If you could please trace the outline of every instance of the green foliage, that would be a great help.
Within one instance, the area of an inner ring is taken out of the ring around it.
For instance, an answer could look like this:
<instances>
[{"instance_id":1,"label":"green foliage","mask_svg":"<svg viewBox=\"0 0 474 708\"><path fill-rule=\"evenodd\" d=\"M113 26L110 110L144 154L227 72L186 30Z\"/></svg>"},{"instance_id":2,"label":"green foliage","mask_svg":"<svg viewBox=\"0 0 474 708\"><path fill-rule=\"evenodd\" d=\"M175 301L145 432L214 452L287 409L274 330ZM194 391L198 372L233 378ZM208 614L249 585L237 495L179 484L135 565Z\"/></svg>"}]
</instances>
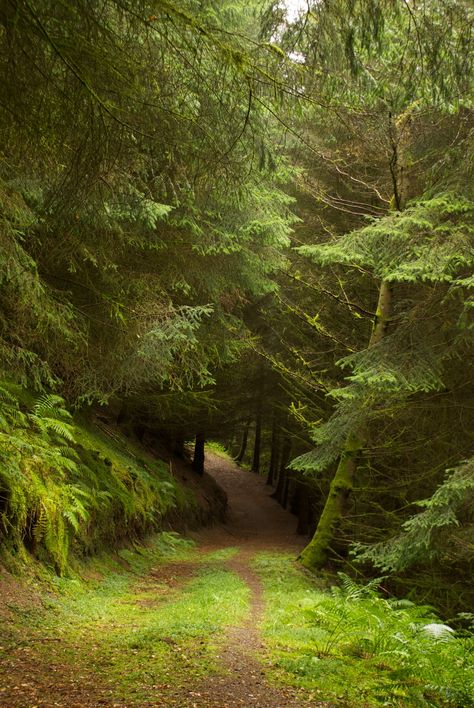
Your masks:
<instances>
[{"instance_id":1,"label":"green foliage","mask_svg":"<svg viewBox=\"0 0 474 708\"><path fill-rule=\"evenodd\" d=\"M6 182L0 173L0 285L2 289L2 309L0 313L0 355L2 372L7 371L26 382L26 371L36 388L46 384L52 385L56 379L51 367L44 355L46 340L51 355L67 342L72 348L76 347L81 335L73 319L72 307L57 292L45 287L39 274L36 260L28 250L28 233L38 225L39 217L27 204L20 190Z\"/></svg>"},{"instance_id":2,"label":"green foliage","mask_svg":"<svg viewBox=\"0 0 474 708\"><path fill-rule=\"evenodd\" d=\"M474 264L472 201L466 197L446 193L418 201L400 212L391 213L374 221L368 226L334 238L326 243L304 247L298 250L326 268L340 267L366 271L389 287L393 304L383 337L373 344L372 338L357 352L344 357L337 363L345 373L345 383L329 392L336 402L331 416L311 431L311 439L318 447L294 459L292 467L310 474L321 473L347 451L347 442L352 432L358 434L362 441L358 454L361 478L371 487L378 472L384 477L387 465L389 478L394 474L390 456L400 464L397 454L410 440L415 440L420 426L420 407L426 411L426 427L432 429L431 456L429 448L420 457L425 460L425 475L439 481L440 463L445 466L471 450L471 436L463 434L463 426L455 432L461 452L447 440L441 448L443 457L437 461L434 452L437 444L436 435L455 425L452 414L447 414L443 427L438 428L443 394L447 398L451 390L461 391L471 376L472 340L467 304L471 300L470 286L466 279ZM453 521L447 503L442 510L421 516L414 526L408 521L407 532L397 536L392 551L381 542L377 543L373 555L367 547L362 558L378 558L382 567L392 569L410 566L428 543L434 552L424 560L441 560L443 544L437 529ZM416 463L408 458L407 463L413 471L413 480L401 493L400 508L416 501ZM469 482L452 491L469 504ZM343 543L338 528L328 545L340 547ZM461 421L465 400L463 392L455 414ZM394 502L382 494L380 504L392 509ZM461 380L457 372L458 361L466 361ZM468 560L459 543L458 562ZM373 502L369 494L366 500L368 514ZM394 518L387 514L386 520L377 522L393 524ZM348 525L343 533L347 539L353 535ZM465 530L465 541L470 545L468 525ZM374 311L374 327L380 314ZM440 555L435 552L436 543L440 543ZM353 487L357 491L359 482L357 476ZM406 513L400 515L400 523L406 520Z\"/></svg>"},{"instance_id":3,"label":"green foliage","mask_svg":"<svg viewBox=\"0 0 474 708\"><path fill-rule=\"evenodd\" d=\"M144 460L142 454L116 434L112 440L93 426L75 422L65 407L63 399L57 395L42 394L33 405L30 412L21 410L15 387L5 384L0 387L0 525L3 547L19 554L25 548L53 564L58 573L63 573L68 565L70 544L83 552L97 551L101 544L113 545L123 538L141 535L159 527L162 516L179 504L186 506L192 502L180 491L163 463L150 457Z\"/></svg>"},{"instance_id":4,"label":"green foliage","mask_svg":"<svg viewBox=\"0 0 474 708\"><path fill-rule=\"evenodd\" d=\"M224 445L216 441L210 441L206 443L206 449L209 450L218 456L230 461L233 459L229 452Z\"/></svg>"},{"instance_id":5,"label":"green foliage","mask_svg":"<svg viewBox=\"0 0 474 708\"><path fill-rule=\"evenodd\" d=\"M380 543L364 549L361 543L355 546L354 551L360 560L369 560L385 572L402 571L420 562L425 563L439 558L442 563L450 554L450 549L456 542L456 530L464 523L464 532L458 541L467 545L465 552L468 558L472 555L473 542L469 533L473 527L472 508L474 500L474 461L470 459L453 470L448 470L448 476L431 497L416 504L424 509L403 523L401 533L385 543Z\"/></svg>"},{"instance_id":6,"label":"green foliage","mask_svg":"<svg viewBox=\"0 0 474 708\"><path fill-rule=\"evenodd\" d=\"M421 105L443 105L454 111L461 105L472 106L472 94L473 48L471 30L474 20L470 4L451 1L433 3L428 0L422 0L412 7L386 0L328 0L321 2L310 2L310 11L288 33L287 41L294 46L295 38L301 42L306 53L308 64L317 70L312 81L325 87L326 94L335 103L345 93L344 104L357 109L370 107L378 109L389 105L395 114L404 111L406 106L416 101ZM404 52L400 58L400 46Z\"/></svg>"},{"instance_id":7,"label":"green foliage","mask_svg":"<svg viewBox=\"0 0 474 708\"><path fill-rule=\"evenodd\" d=\"M260 555L255 564L263 579L268 606L264 630L272 649L272 658L276 665L276 674L280 681L312 690L314 699L350 706L454 706L461 707L473 705L474 676L472 654L474 649L472 636L457 636L442 625L429 608L415 605L407 600L386 599L375 592L380 578L365 586L358 585L346 575L339 574L339 584L325 591L282 557Z\"/></svg>"},{"instance_id":8,"label":"green foliage","mask_svg":"<svg viewBox=\"0 0 474 708\"><path fill-rule=\"evenodd\" d=\"M38 0L33 9L23 0L1 15L0 45L13 62L0 62L1 139L6 148L0 159L0 202L3 208L0 226L0 282L5 289L0 316L0 347L5 373L39 388L60 382L62 395L83 402L106 401L113 395L140 395L149 390L180 390L211 385L219 367L234 360L250 338L242 318L247 302L275 290L274 274L281 265L294 217L290 213L291 198L281 189L291 178L292 169L282 158L272 159L264 110L253 98L263 90L256 77L276 61L272 52L252 53L253 39L233 39L231 29L255 31L255 5L236 8L231 1L217 11L209 4L159 2L152 8L141 2L68 2L60 7L50 0ZM258 167L259 151L266 157ZM23 46L32 47L27 58Z\"/></svg>"},{"instance_id":9,"label":"green foliage","mask_svg":"<svg viewBox=\"0 0 474 708\"><path fill-rule=\"evenodd\" d=\"M442 194L432 198L419 201L400 212L393 213L375 221L370 225L322 245L301 247L299 251L322 265L337 263L345 265L366 267L378 278L390 282L401 282L416 283L428 281L438 283L454 283L472 268L474 263L473 227L474 203L464 197L452 194Z\"/></svg>"}]
</instances>

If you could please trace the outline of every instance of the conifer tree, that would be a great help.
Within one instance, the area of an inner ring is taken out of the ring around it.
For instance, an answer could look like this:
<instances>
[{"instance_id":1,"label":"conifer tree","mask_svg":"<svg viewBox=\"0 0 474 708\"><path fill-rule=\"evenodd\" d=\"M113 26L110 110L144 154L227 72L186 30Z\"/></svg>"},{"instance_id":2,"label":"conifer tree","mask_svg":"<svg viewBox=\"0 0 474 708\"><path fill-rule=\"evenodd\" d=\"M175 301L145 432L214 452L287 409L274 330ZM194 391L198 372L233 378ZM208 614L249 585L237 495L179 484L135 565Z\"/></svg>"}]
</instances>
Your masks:
<instances>
[{"instance_id":1,"label":"conifer tree","mask_svg":"<svg viewBox=\"0 0 474 708\"><path fill-rule=\"evenodd\" d=\"M343 2L338 4L321 3L313 8L307 26L306 61L318 70L315 81L320 88L323 83L327 100L335 115L334 122L360 128L375 113L384 124L378 135L385 137L386 171L388 179L378 183L355 170L356 164L337 160L321 147L317 159L380 198L391 181L392 191L385 200L389 207L388 214L372 226L357 230L347 236L336 236L333 243L300 249L321 265L343 264L369 272L380 284L372 334L368 346L359 357L346 358L345 365L357 364L350 387L334 392L340 402L333 417L313 435L319 449L295 460L294 468L309 470L323 469L341 454L314 538L302 554L302 560L308 567L317 568L325 563L353 487L359 457L369 442L369 418L393 395L406 396L441 385L440 365L433 363L434 342L424 341L424 354L400 346L400 340L407 335L410 307L391 306L393 285L402 283L423 284L429 281L443 283L451 277L452 264L457 260L460 276L471 260L470 244L464 243L464 250L456 236L459 231L470 231L470 202L453 194L435 196L403 211L410 200L428 190L434 195L439 188L440 172L421 177L416 160L435 169L436 162L426 143L441 136L433 124L436 119L460 128L463 120L459 100L469 86L455 53L462 45L466 51L463 56L464 68L471 70L472 54L463 23L473 23L467 7L458 10L448 3L438 11L425 4L405 13L395 6L370 8L363 2L349 5ZM322 197L331 206L362 213L364 209L361 199L348 201L321 192ZM394 53L396 37L406 37L404 62L400 63ZM437 269L430 266L433 250L446 251L446 270L440 261ZM401 386L402 369L410 358L414 378ZM432 53L433 32L444 44ZM440 235L438 244L429 237L429 228ZM454 142L460 145L467 133L461 130ZM361 246L357 257L350 246L356 242ZM448 20L452 32L447 35L443 26ZM412 306L423 309L423 297ZM451 235L450 247L445 242L445 235ZM424 67L421 76L416 69L421 63ZM452 215L452 233L447 225ZM436 146L440 153L447 143ZM394 351L400 356L399 369ZM376 232L381 240L373 240Z\"/></svg>"}]
</instances>

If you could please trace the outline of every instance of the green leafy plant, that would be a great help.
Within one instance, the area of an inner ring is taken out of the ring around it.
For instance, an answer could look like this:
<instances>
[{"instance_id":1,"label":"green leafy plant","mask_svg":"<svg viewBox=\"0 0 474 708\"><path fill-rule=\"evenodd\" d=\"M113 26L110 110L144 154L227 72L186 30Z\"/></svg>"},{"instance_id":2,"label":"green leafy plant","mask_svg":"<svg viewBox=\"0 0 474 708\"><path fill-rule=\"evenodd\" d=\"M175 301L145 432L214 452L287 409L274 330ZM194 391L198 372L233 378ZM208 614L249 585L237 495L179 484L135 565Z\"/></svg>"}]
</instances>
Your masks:
<instances>
[{"instance_id":1,"label":"green leafy plant","mask_svg":"<svg viewBox=\"0 0 474 708\"><path fill-rule=\"evenodd\" d=\"M31 413L21 402L22 390L5 384L0 389L0 539L4 548L16 553L24 553L26 549L53 565L59 574L68 568L71 543L84 552L99 550L99 544L114 545L124 538L142 535L158 528L165 513L177 505L179 496L176 483L170 477L166 466L151 457L146 461L119 437L112 439L92 426L76 423L59 395L43 394L31 405ZM191 503L186 496L182 496L181 504Z\"/></svg>"},{"instance_id":2,"label":"green leafy plant","mask_svg":"<svg viewBox=\"0 0 474 708\"><path fill-rule=\"evenodd\" d=\"M264 628L280 680L305 687L316 692L319 700L339 700L341 705L354 706L455 706L459 708L473 705L474 685L473 636L455 633L438 619L431 608L415 604L408 600L384 597L375 589L382 579L376 579L367 585L361 585L345 574L339 573L339 584L325 587L300 572L283 557L259 555L255 566L263 578L268 605Z\"/></svg>"}]
</instances>

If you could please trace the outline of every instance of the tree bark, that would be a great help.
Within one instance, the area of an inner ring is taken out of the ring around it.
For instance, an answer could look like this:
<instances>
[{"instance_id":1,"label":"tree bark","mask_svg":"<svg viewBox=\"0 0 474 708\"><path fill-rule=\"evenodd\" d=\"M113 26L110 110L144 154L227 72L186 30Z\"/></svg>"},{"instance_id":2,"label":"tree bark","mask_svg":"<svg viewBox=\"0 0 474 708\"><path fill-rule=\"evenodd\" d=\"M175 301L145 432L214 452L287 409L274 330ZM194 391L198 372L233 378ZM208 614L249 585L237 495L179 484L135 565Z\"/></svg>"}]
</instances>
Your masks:
<instances>
[{"instance_id":1,"label":"tree bark","mask_svg":"<svg viewBox=\"0 0 474 708\"><path fill-rule=\"evenodd\" d=\"M247 446L249 429L251 421L251 418L248 418L245 424L242 437L241 446L238 454L235 461L239 464L243 461L246 452Z\"/></svg>"},{"instance_id":2,"label":"tree bark","mask_svg":"<svg viewBox=\"0 0 474 708\"><path fill-rule=\"evenodd\" d=\"M260 470L261 434L262 428L262 417L265 377L264 362L262 358L258 370L258 383L257 396L255 410L255 419L256 423L255 428L255 434L254 447L251 471L258 474Z\"/></svg>"},{"instance_id":3,"label":"tree bark","mask_svg":"<svg viewBox=\"0 0 474 708\"><path fill-rule=\"evenodd\" d=\"M361 450L362 442L357 436L351 435L348 439L344 450L340 458L336 472L330 486L329 493L314 536L302 552L300 558L303 565L308 568L314 570L322 568L327 560L331 545L345 511L346 504L353 487L353 479L357 464L357 459Z\"/></svg>"},{"instance_id":4,"label":"tree bark","mask_svg":"<svg viewBox=\"0 0 474 708\"><path fill-rule=\"evenodd\" d=\"M328 496L314 535L311 541L302 552L300 558L303 565L312 570L321 569L326 564L331 548L332 543L345 512L347 501L351 493L353 486L354 475L357 468L358 459L367 439L361 432L354 431L348 437L333 479L331 483ZM391 292L389 283L383 281L380 286L377 310L373 330L368 346L372 347L381 341L385 335L391 312Z\"/></svg>"},{"instance_id":5,"label":"tree bark","mask_svg":"<svg viewBox=\"0 0 474 708\"><path fill-rule=\"evenodd\" d=\"M299 535L308 535L309 531L310 511L310 502L309 489L307 485L298 482L298 491L299 495L298 504L298 522L296 532Z\"/></svg>"},{"instance_id":6,"label":"tree bark","mask_svg":"<svg viewBox=\"0 0 474 708\"><path fill-rule=\"evenodd\" d=\"M181 458L184 458L185 454L184 443L184 438L178 437L180 438L175 438L173 446L173 453L177 456Z\"/></svg>"},{"instance_id":7,"label":"tree bark","mask_svg":"<svg viewBox=\"0 0 474 708\"><path fill-rule=\"evenodd\" d=\"M285 468L283 490L281 504L284 509L286 509L288 505L289 491L290 481L287 468Z\"/></svg>"},{"instance_id":8,"label":"tree bark","mask_svg":"<svg viewBox=\"0 0 474 708\"><path fill-rule=\"evenodd\" d=\"M271 447L271 452L268 473L266 483L267 485L272 486L276 475L279 455L279 420L278 411L274 408L272 424Z\"/></svg>"},{"instance_id":9,"label":"tree bark","mask_svg":"<svg viewBox=\"0 0 474 708\"><path fill-rule=\"evenodd\" d=\"M331 483L329 495L319 521L314 537L301 554L301 560L306 567L316 570L322 568L326 562L335 533L343 515L347 499L351 492L360 453L366 442L366 437L363 431L354 431L349 436L342 454L334 477ZM392 150L390 168L393 184L393 202L396 209L401 212L405 207L408 200L413 197L416 186L413 182L413 172L411 168L410 147L412 128L412 120L411 111L408 111L395 122L390 117L390 135ZM392 297L390 283L381 281L375 320L368 347L372 347L379 343L385 335L392 311L391 302Z\"/></svg>"},{"instance_id":10,"label":"tree bark","mask_svg":"<svg viewBox=\"0 0 474 708\"><path fill-rule=\"evenodd\" d=\"M205 451L205 433L201 431L196 434L193 460L192 467L199 475L203 475L204 471Z\"/></svg>"},{"instance_id":11,"label":"tree bark","mask_svg":"<svg viewBox=\"0 0 474 708\"><path fill-rule=\"evenodd\" d=\"M261 410L258 410L256 419L255 436L254 447L251 471L258 474L260 470L260 462L261 440L261 429L262 425L261 414Z\"/></svg>"},{"instance_id":12,"label":"tree bark","mask_svg":"<svg viewBox=\"0 0 474 708\"><path fill-rule=\"evenodd\" d=\"M271 496L281 503L282 505L285 497L285 489L287 478L287 466L290 458L291 448L291 441L289 438L285 438L282 447L278 478L277 486L275 491Z\"/></svg>"}]
</instances>

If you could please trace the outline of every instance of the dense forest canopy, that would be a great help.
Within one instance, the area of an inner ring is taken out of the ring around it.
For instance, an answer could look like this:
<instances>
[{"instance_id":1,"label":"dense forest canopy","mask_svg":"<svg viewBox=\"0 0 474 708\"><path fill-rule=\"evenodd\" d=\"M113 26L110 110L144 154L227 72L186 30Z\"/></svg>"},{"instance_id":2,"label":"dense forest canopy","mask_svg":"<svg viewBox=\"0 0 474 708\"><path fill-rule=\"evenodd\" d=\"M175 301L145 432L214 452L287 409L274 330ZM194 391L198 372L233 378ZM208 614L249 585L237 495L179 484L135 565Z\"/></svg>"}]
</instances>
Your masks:
<instances>
[{"instance_id":1,"label":"dense forest canopy","mask_svg":"<svg viewBox=\"0 0 474 708\"><path fill-rule=\"evenodd\" d=\"M187 439L217 438L255 471L266 474L278 500L299 514L298 531L313 537L300 558L308 568L341 567L368 576L384 571L391 589L431 599L448 612L469 607L474 554L473 321L474 210L473 9L468 0L321 0L308 3L295 18L280 1L198 0L4 0L0 6L0 353L0 532L6 546L19 548L37 527L37 542L54 555L58 569L66 567L68 543L122 488L87 478L74 435L74 421L98 413L144 440L162 438L178 452ZM145 492L140 502L144 529L154 523ZM64 539L60 547L49 538L44 515L56 520L52 533Z\"/></svg>"}]
</instances>

